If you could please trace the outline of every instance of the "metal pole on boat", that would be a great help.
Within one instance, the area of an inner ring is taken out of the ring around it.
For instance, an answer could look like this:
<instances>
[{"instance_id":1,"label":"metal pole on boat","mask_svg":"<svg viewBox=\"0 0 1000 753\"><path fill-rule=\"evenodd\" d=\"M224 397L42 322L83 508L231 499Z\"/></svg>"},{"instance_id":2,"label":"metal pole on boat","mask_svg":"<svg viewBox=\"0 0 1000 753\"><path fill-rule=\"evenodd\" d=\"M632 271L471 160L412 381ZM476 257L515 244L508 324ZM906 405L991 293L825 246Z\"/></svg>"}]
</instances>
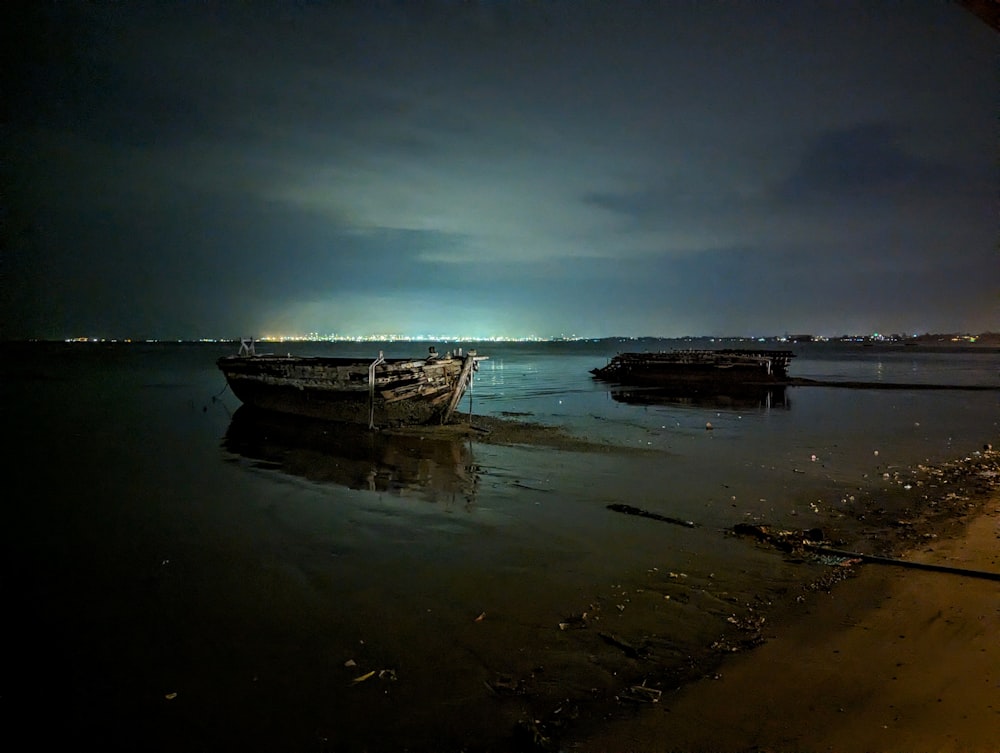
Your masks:
<instances>
[{"instance_id":1,"label":"metal pole on boat","mask_svg":"<svg viewBox=\"0 0 1000 753\"><path fill-rule=\"evenodd\" d=\"M469 421L472 422L473 406L473 388L474 380L475 362L473 363L473 369L469 374L468 392L469 394Z\"/></svg>"},{"instance_id":2,"label":"metal pole on boat","mask_svg":"<svg viewBox=\"0 0 1000 753\"><path fill-rule=\"evenodd\" d=\"M375 429L374 420L375 370L378 365L384 362L383 351L379 351L378 358L370 364L368 373L370 405L369 429Z\"/></svg>"}]
</instances>

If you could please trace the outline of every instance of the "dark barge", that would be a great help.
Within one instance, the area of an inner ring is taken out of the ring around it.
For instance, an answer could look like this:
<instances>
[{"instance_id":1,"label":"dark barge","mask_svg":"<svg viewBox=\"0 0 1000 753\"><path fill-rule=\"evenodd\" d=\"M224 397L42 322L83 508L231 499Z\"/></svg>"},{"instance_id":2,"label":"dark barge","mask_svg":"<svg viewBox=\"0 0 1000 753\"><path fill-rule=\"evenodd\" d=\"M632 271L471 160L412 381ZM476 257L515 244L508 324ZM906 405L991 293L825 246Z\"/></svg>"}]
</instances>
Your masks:
<instances>
[{"instance_id":1,"label":"dark barge","mask_svg":"<svg viewBox=\"0 0 1000 753\"><path fill-rule=\"evenodd\" d=\"M794 352L782 350L722 349L718 350L683 350L637 353L621 353L613 357L606 366L590 371L596 379L620 384L658 386L759 384L777 384L788 382L787 368Z\"/></svg>"}]
</instances>

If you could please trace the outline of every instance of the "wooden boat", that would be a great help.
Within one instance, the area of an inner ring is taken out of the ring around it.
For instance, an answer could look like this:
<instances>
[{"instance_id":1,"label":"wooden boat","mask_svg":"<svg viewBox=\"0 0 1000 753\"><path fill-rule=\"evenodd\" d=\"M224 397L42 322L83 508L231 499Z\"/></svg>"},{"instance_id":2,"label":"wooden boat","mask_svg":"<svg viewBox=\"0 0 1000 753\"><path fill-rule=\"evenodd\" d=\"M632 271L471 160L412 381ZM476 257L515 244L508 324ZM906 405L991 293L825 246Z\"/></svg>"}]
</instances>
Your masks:
<instances>
[{"instance_id":1,"label":"wooden boat","mask_svg":"<svg viewBox=\"0 0 1000 753\"><path fill-rule=\"evenodd\" d=\"M765 383L779 383L787 381L787 366L794 355L791 351L723 349L719 350L681 350L640 353L621 353L613 357L606 366L591 371L595 378L620 384L657 386Z\"/></svg>"},{"instance_id":2,"label":"wooden boat","mask_svg":"<svg viewBox=\"0 0 1000 753\"><path fill-rule=\"evenodd\" d=\"M369 428L447 422L457 407L462 396L471 383L479 362L487 359L474 351L437 354L432 347L427 357L418 359L384 358L382 352L371 361L348 358L256 355L252 341L244 341L239 354L218 359L217 364L234 394L246 405L259 409L325 420L368 425Z\"/></svg>"}]
</instances>

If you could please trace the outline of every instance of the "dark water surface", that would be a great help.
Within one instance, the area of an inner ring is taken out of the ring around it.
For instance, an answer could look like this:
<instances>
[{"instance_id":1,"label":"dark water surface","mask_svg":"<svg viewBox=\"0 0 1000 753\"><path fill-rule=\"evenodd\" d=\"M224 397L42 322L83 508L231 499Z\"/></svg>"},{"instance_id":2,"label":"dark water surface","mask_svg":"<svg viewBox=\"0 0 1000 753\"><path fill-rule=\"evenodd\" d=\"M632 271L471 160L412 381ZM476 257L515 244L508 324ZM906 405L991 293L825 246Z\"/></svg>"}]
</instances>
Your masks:
<instances>
[{"instance_id":1,"label":"dark water surface","mask_svg":"<svg viewBox=\"0 0 1000 753\"><path fill-rule=\"evenodd\" d=\"M617 389L591 380L589 372L628 343L478 344L486 356L470 396L475 414L511 415L564 428L608 447L592 453L468 441L403 438L261 419L238 409L213 361L235 350L227 344L7 344L0 347L3 420L7 429L3 579L9 636L2 702L6 712L34 740L137 750L348 751L514 750L517 723L612 695L646 676L649 654L662 666L683 666L729 629L728 618L747 604L776 597L815 576L822 565L795 563L723 533L747 519L791 527L861 528L847 513L853 494L905 498L910 492L892 476L899 469L958 458L998 439L998 392L792 388L766 395L736 395L714 400ZM918 350L811 344L797 346L791 374L820 379L1000 386L996 350ZM427 345L317 344L282 348L302 353L420 355ZM699 524L691 529L613 513L606 506L617 501Z\"/></svg>"}]
</instances>

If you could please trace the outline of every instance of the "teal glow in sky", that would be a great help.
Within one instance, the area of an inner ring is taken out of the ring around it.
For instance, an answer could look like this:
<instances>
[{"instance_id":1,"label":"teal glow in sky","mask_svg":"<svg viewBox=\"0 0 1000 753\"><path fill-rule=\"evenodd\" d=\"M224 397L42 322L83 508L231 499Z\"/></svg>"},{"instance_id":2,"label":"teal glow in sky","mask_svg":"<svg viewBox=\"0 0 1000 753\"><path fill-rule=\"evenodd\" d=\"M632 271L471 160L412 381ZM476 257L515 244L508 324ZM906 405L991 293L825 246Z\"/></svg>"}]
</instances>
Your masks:
<instances>
[{"instance_id":1,"label":"teal glow in sky","mask_svg":"<svg viewBox=\"0 0 1000 753\"><path fill-rule=\"evenodd\" d=\"M1000 35L955 2L802 2L790 3L453 2L17 4L2 11L10 119L2 131L6 237L0 305L0 337L210 337L270 332L474 332L485 335L730 335L1000 330L996 146L1000 141L996 76Z\"/></svg>"}]
</instances>

